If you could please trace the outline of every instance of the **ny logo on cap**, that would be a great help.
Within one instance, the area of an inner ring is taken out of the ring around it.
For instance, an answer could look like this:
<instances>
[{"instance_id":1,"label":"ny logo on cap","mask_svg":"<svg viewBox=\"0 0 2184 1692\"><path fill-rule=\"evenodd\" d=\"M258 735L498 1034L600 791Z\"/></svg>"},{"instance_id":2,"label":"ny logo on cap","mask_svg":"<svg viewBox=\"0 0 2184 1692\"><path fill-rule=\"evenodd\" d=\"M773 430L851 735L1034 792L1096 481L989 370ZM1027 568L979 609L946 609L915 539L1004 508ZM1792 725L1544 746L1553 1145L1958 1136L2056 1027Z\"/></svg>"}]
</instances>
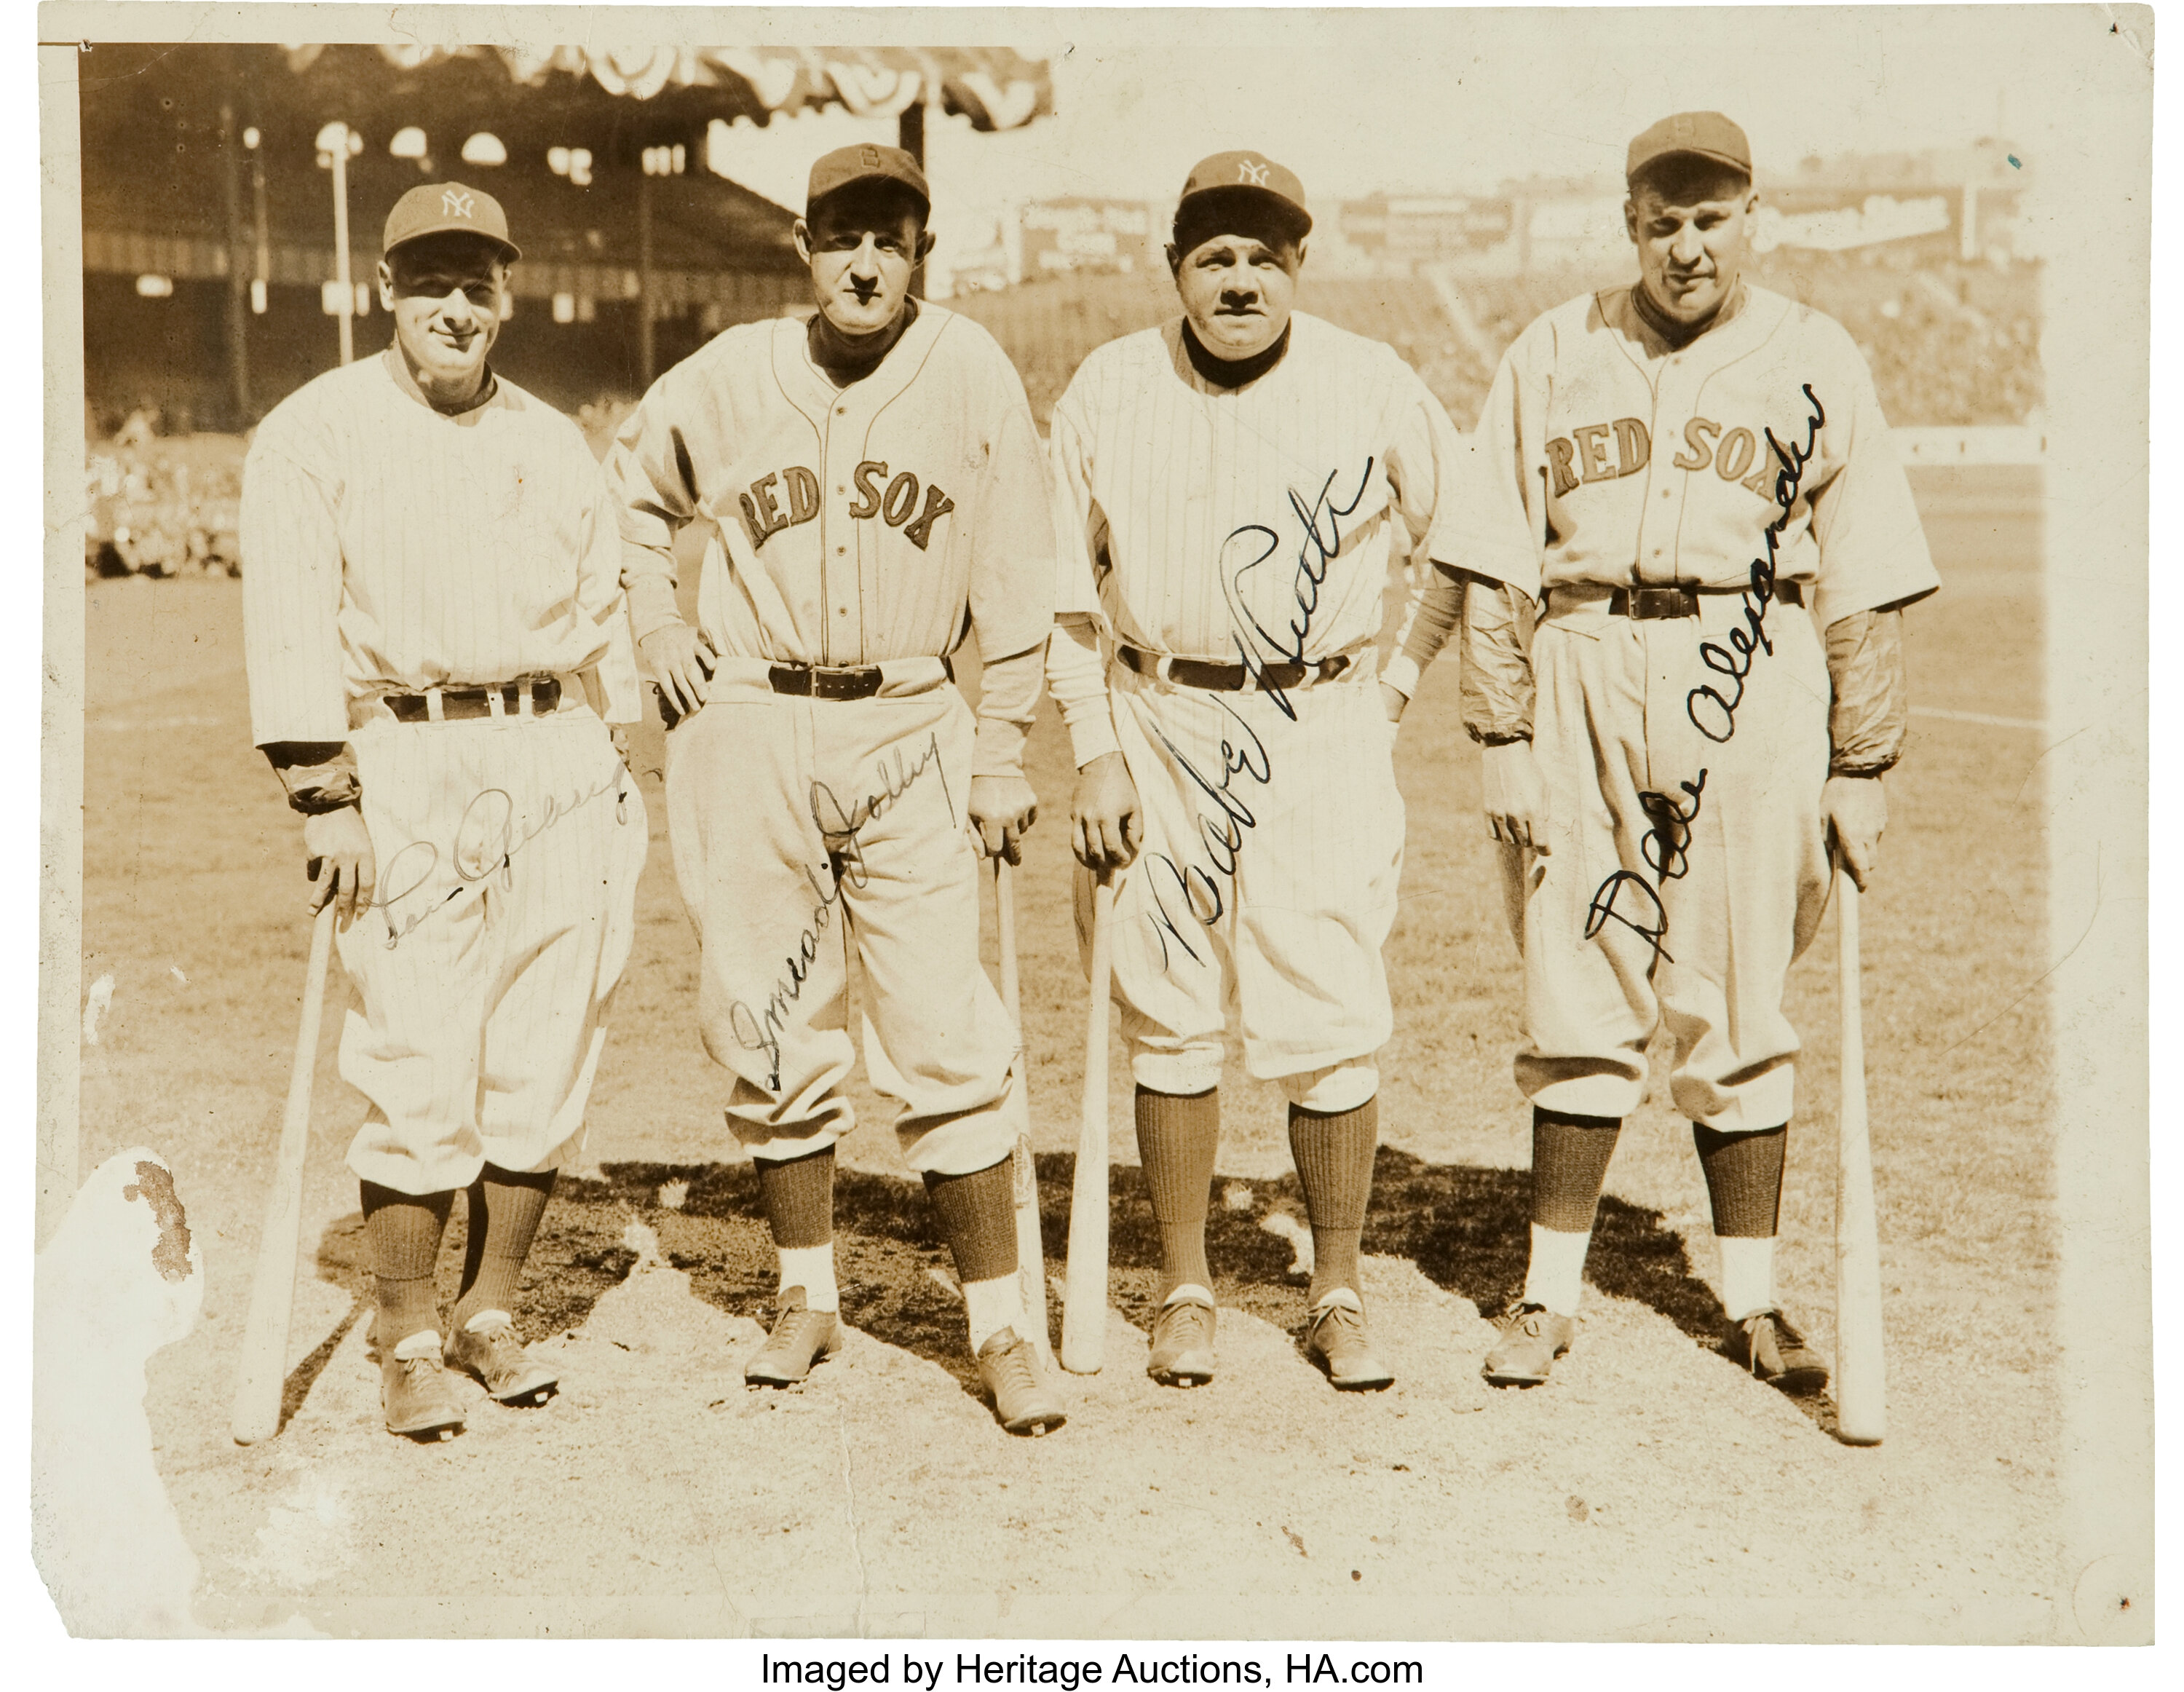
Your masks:
<instances>
[{"instance_id":1,"label":"ny logo on cap","mask_svg":"<svg viewBox=\"0 0 2184 1692\"><path fill-rule=\"evenodd\" d=\"M448 189L443 192L443 214L471 219L473 215L474 194Z\"/></svg>"},{"instance_id":2,"label":"ny logo on cap","mask_svg":"<svg viewBox=\"0 0 2184 1692\"><path fill-rule=\"evenodd\" d=\"M1270 166L1263 163L1255 163L1248 159L1239 162L1240 183L1264 187L1268 186L1268 175Z\"/></svg>"},{"instance_id":3,"label":"ny logo on cap","mask_svg":"<svg viewBox=\"0 0 2184 1692\"><path fill-rule=\"evenodd\" d=\"M875 168L879 166L882 162L878 151L874 146L866 145L861 150L861 164L868 168Z\"/></svg>"},{"instance_id":4,"label":"ny logo on cap","mask_svg":"<svg viewBox=\"0 0 2184 1692\"><path fill-rule=\"evenodd\" d=\"M1695 127L1692 119L1687 114L1679 114L1672 121L1672 132L1677 140L1688 140L1692 136Z\"/></svg>"}]
</instances>

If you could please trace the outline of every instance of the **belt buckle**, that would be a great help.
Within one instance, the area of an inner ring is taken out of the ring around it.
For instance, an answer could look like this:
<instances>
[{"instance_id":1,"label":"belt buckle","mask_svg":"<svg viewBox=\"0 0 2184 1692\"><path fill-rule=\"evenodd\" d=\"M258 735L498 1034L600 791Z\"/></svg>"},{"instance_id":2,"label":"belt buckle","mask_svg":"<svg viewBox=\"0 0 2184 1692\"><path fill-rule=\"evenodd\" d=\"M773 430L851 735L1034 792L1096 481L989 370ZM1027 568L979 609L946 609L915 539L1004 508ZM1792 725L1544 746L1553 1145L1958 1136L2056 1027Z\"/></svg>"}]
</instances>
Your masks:
<instances>
[{"instance_id":1,"label":"belt buckle","mask_svg":"<svg viewBox=\"0 0 2184 1692\"><path fill-rule=\"evenodd\" d=\"M1674 586L1649 586L1633 589L1632 614L1635 618L1645 620L1680 617L1695 615L1694 596L1687 589Z\"/></svg>"}]
</instances>

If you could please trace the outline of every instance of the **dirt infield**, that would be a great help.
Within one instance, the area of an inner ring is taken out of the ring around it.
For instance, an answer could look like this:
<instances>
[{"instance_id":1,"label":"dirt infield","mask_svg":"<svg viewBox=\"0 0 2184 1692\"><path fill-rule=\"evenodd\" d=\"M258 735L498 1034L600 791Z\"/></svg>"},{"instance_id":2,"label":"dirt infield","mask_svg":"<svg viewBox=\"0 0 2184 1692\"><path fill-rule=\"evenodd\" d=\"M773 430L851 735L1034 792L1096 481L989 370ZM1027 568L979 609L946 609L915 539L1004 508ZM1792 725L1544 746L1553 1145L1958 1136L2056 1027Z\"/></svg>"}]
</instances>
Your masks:
<instances>
[{"instance_id":1,"label":"dirt infield","mask_svg":"<svg viewBox=\"0 0 2184 1692\"><path fill-rule=\"evenodd\" d=\"M772 1294L764 1229L694 1028L694 945L674 892L657 776L638 945L595 1093L586 1167L562 1183L531 1269L520 1319L563 1364L565 1391L540 1411L482 1405L460 1439L423 1448L379 1428L354 1181L341 1162L359 1106L335 1073L331 1013L320 1055L286 1431L268 1446L233 1446L226 1415L306 948L298 827L248 737L237 583L119 580L88 588L82 1167L140 1141L169 1157L209 1277L197 1332L153 1359L148 1408L159 1466L202 1569L195 1612L209 1628L272 1628L298 1617L328 1632L1259 1637L2054 1639L2077 1636L2058 1545L2047 969L2038 730L1921 715L1892 797L1881 878L1866 902L1867 1036L1889 1327L1890 1438L1872 1451L1836 1444L1826 1403L1786 1400L1712 1355L1717 1266L1689 1130L1657 1099L1632 1120L1612 1172L1579 1345L1542 1390L1495 1394L1476 1378L1491 1311L1522 1277L1528 1120L1509 1075L1518 985L1451 662L1431 671L1398 744L1409 821L1404 904L1388 954L1397 999L1365 1290L1401 1378L1386 1394L1337 1396L1301 1356L1301 1216L1276 1091L1230 1071L1212 1255L1222 1297L1220 1378L1192 1394L1156 1389L1141 1372L1154 1248L1131 1144L1127 1073L1113 1069L1115 1294L1104 1372L1070 1381L1071 1423L1043 1441L1010 1440L973 1394L947 1264L872 1094L844 1151L840 1233L850 1346L795 1392L747 1394L739 1372ZM1909 621L1917 704L2022 723L2042 717L2036 484L2006 470L1919 478L1946 589ZM1068 912L1067 746L1045 707L1030 764L1045 808L1017 891L1034 1126L1052 1272L1065 1239L1084 989ZM1784 1210L1785 1300L1830 1346L1835 1032L1832 924L1794 975L1790 1009L1808 1041Z\"/></svg>"}]
</instances>

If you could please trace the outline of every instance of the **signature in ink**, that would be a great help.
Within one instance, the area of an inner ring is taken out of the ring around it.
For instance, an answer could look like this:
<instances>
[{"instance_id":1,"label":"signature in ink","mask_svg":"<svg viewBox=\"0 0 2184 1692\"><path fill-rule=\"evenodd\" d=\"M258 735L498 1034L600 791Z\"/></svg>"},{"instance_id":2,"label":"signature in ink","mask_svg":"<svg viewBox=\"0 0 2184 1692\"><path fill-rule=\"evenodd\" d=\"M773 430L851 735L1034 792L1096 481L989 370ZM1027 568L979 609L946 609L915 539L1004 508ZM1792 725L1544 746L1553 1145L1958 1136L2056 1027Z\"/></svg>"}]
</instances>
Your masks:
<instances>
[{"instance_id":1,"label":"signature in ink","mask_svg":"<svg viewBox=\"0 0 2184 1692\"><path fill-rule=\"evenodd\" d=\"M765 1053L769 1066L767 1089L777 1092L781 1085L782 1034L817 955L822 938L833 923L844 887L863 888L868 878L861 832L897 805L928 768L936 771L952 822L956 817L936 731L916 762L908 762L900 746L892 749L879 765L879 787L846 808L827 784L815 781L809 790L810 811L829 852L826 878L809 865L802 871L814 899L811 918L785 958L783 970L760 1011L739 999L729 1006L730 1029L743 1049Z\"/></svg>"},{"instance_id":2,"label":"signature in ink","mask_svg":"<svg viewBox=\"0 0 2184 1692\"><path fill-rule=\"evenodd\" d=\"M1370 457L1347 504L1336 505L1328 497L1340 471L1330 471L1309 504L1294 487L1288 492L1290 506L1304 532L1290 585L1294 614L1286 617L1280 632L1269 629L1245 602L1245 577L1275 555L1284 544L1279 530L1262 524L1246 524L1232 532L1222 545L1220 577L1234 631L1233 637L1242 665L1284 714L1294 719L1295 714L1284 690L1270 685L1266 672L1268 662L1304 662L1307 635L1318 606L1321 589L1342 543L1341 520L1357 510L1369 487L1375 460ZM1264 542L1257 554L1232 565L1231 559L1256 541Z\"/></svg>"},{"instance_id":3,"label":"signature in ink","mask_svg":"<svg viewBox=\"0 0 2184 1692\"><path fill-rule=\"evenodd\" d=\"M1698 648L1702 664L1735 686L1731 695L1710 683L1695 687L1686 695L1686 716L1702 736L1717 744L1727 743L1735 734L1736 714L1745 698L1747 681L1758 655L1774 653L1765 620L1777 593L1777 553L1780 537L1787 527L1826 411L1808 382L1801 390L1810 407L1802 447L1786 446L1769 427L1764 435L1780 466L1773 493L1778 513L1764 531L1765 553L1751 562L1747 585L1740 594L1744 625L1728 630L1725 643L1706 640ZM1689 873L1688 853L1708 772L1702 767L1696 780L1678 782L1689 806L1667 793L1643 790L1638 797L1652 825L1641 847L1641 856L1663 886ZM1669 923L1658 891L1636 871L1618 869L1602 882L1589 904L1585 938L1594 938L1613 921L1645 938L1658 959L1674 961L1663 943ZM1622 907L1625 894L1640 906L1635 916Z\"/></svg>"},{"instance_id":4,"label":"signature in ink","mask_svg":"<svg viewBox=\"0 0 2184 1692\"><path fill-rule=\"evenodd\" d=\"M560 820L610 792L616 793L617 822L627 823L626 771L619 769L606 781L565 803L559 793L547 794L536 817L518 838L515 836L515 807L512 797L502 788L486 788L472 797L460 818L450 853L457 884L433 904L398 923L391 914L393 906L432 880L440 864L439 848L431 841L411 841L395 852L381 876L382 888L400 882L405 870L411 872L409 881L370 901L374 907L388 912L386 947L391 950L419 926L496 873L512 877L515 854Z\"/></svg>"},{"instance_id":5,"label":"signature in ink","mask_svg":"<svg viewBox=\"0 0 2184 1692\"><path fill-rule=\"evenodd\" d=\"M1264 788L1271 780L1271 759L1261 737L1226 701L1215 695L1212 702L1226 713L1241 735L1240 743L1224 736L1218 743L1222 771L1217 781L1205 774L1156 726L1152 732L1190 780L1212 804L1212 811L1200 810L1198 821L1205 861L1182 866L1166 853L1148 854L1149 876L1156 867L1166 874L1171 892L1180 896L1188 916L1204 927L1212 927L1227 907L1220 884L1225 880L1233 889L1246 832L1257 827L1257 817L1234 784L1240 776ZM1161 946L1163 967L1167 964L1169 936L1195 962L1201 960L1156 888L1153 896L1157 914L1150 918Z\"/></svg>"}]
</instances>

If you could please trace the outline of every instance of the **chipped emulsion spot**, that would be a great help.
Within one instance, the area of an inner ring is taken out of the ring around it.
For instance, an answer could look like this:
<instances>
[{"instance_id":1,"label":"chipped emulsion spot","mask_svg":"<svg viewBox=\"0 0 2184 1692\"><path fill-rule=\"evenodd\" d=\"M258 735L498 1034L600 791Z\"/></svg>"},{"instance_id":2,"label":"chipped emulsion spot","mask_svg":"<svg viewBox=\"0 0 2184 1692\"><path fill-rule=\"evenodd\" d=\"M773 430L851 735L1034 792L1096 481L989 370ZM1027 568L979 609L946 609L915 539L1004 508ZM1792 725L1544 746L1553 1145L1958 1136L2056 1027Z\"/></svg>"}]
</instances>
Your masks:
<instances>
[{"instance_id":1,"label":"chipped emulsion spot","mask_svg":"<svg viewBox=\"0 0 2184 1692\"><path fill-rule=\"evenodd\" d=\"M123 1187L123 1198L131 1201L142 1199L150 1205L161 1234L151 1254L153 1264L164 1279L177 1283L187 1279L192 1272L189 1258L191 1238L184 1206L174 1189L170 1172L159 1163L142 1159L135 1164L137 1183Z\"/></svg>"},{"instance_id":2,"label":"chipped emulsion spot","mask_svg":"<svg viewBox=\"0 0 2184 1692\"><path fill-rule=\"evenodd\" d=\"M87 996L83 1016L83 1038L86 1044L95 1046L98 1044L98 1031L100 1023L110 1008L115 986L114 975L110 971L103 974L95 981Z\"/></svg>"}]
</instances>

